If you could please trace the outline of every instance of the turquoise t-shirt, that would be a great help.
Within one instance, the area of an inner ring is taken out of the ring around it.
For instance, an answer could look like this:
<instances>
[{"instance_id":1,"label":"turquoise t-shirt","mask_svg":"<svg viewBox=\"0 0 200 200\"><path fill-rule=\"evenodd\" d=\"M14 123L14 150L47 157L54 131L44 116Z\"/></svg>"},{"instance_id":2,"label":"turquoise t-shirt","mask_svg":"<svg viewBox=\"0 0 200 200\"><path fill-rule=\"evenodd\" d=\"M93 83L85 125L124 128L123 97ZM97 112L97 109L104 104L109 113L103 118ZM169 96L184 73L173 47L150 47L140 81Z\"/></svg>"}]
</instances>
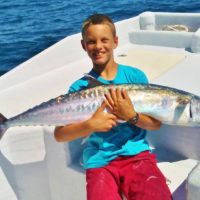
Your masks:
<instances>
[{"instance_id":1,"label":"turquoise t-shirt","mask_svg":"<svg viewBox=\"0 0 200 200\"><path fill-rule=\"evenodd\" d=\"M87 145L83 152L83 166L85 169L102 167L106 165L111 161L120 156L128 156L135 155L143 151L149 150L149 146L145 139L146 134L145 130L133 125L129 125L128 123L119 123L119 126L113 127L110 131L106 132L95 132L91 134L87 141ZM145 75L142 71L136 68L119 64L118 69L116 76L113 80L106 80L102 77L97 74L92 70L88 74L92 76L104 84L117 84L140 83L148 83L147 77ZM75 82L70 86L69 92L73 92L78 91L82 89L86 89L88 85L88 81L87 77L83 77Z\"/></svg>"}]
</instances>

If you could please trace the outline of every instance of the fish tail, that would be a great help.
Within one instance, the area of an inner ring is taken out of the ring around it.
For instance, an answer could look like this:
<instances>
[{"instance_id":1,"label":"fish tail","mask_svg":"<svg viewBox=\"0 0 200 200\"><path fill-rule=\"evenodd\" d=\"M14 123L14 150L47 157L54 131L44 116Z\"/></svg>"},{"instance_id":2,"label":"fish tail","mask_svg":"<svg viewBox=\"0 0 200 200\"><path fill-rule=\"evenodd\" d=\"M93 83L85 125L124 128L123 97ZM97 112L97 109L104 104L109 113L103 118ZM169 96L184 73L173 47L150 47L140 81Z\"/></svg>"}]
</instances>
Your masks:
<instances>
[{"instance_id":1,"label":"fish tail","mask_svg":"<svg viewBox=\"0 0 200 200\"><path fill-rule=\"evenodd\" d=\"M0 113L0 140L8 128L7 127L5 124L5 123L7 120L7 118Z\"/></svg>"}]
</instances>

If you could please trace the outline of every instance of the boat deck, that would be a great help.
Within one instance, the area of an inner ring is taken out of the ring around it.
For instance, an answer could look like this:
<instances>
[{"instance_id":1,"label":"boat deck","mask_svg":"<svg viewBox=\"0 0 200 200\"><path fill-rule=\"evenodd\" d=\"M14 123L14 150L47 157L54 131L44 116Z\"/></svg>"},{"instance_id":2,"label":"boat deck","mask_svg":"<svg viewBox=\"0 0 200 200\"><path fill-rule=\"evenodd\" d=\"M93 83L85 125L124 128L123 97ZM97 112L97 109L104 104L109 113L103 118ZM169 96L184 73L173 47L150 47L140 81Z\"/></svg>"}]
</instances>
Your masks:
<instances>
[{"instance_id":1,"label":"boat deck","mask_svg":"<svg viewBox=\"0 0 200 200\"><path fill-rule=\"evenodd\" d=\"M80 162L81 153L84 145L82 139L77 140L69 143L57 143L53 136L54 127L16 127L8 130L0 142L0 182L1 194L0 199L5 200L27 200L56 200L71 199L69 200L85 199L85 177ZM84 51L79 50L81 47L79 43L80 39L80 34L65 39L59 43L43 52L0 78L0 97L1 113L9 118L47 100L66 93L70 84L75 80L80 77L91 68L91 64ZM119 41L122 41L115 53L116 60L121 63L134 66L144 70L149 78L150 83L164 85L187 91L200 96L200 83L199 78L200 70L199 66L200 62L200 54L191 52L188 48L163 46L158 45L134 43L131 34L124 35L122 32L132 33L132 27L138 27L137 17L120 23L117 26L119 30ZM165 175L170 188L173 194L174 200L186 200L186 191L185 184L188 175L194 167L200 160L200 148L199 150L200 133L199 128L189 127L174 127L163 125L159 131L149 132L147 138L158 159L158 166Z\"/></svg>"}]
</instances>

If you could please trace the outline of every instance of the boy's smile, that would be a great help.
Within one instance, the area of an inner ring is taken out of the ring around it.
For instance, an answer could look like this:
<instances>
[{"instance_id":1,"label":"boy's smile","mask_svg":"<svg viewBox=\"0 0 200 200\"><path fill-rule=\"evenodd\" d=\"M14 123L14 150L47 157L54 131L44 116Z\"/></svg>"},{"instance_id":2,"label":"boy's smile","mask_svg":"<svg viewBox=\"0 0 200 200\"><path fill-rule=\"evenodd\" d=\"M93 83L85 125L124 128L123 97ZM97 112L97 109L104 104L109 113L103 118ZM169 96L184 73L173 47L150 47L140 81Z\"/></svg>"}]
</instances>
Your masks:
<instances>
[{"instance_id":1,"label":"boy's smile","mask_svg":"<svg viewBox=\"0 0 200 200\"><path fill-rule=\"evenodd\" d=\"M112 62L113 62L113 50L117 47L118 43L118 39L115 35L114 37L111 28L106 24L98 24L96 25L91 25L87 30L82 41L82 45L85 51L87 51L87 52L93 63L94 67L96 66L100 66L104 67L108 64Z\"/></svg>"}]
</instances>

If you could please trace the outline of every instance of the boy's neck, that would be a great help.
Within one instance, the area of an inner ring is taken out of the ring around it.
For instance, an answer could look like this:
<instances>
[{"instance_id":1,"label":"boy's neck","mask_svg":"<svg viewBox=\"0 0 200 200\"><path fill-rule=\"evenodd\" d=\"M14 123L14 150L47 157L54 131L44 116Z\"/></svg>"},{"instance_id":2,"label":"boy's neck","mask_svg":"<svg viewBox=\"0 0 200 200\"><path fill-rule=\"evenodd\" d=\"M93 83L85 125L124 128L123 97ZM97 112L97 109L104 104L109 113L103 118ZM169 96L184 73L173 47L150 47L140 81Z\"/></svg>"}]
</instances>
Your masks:
<instances>
[{"instance_id":1,"label":"boy's neck","mask_svg":"<svg viewBox=\"0 0 200 200\"><path fill-rule=\"evenodd\" d=\"M114 63L103 66L98 66L94 65L93 68L93 69L96 73L102 77L107 80L113 80L116 76L116 75L118 68L118 64L116 62L112 62Z\"/></svg>"}]
</instances>

